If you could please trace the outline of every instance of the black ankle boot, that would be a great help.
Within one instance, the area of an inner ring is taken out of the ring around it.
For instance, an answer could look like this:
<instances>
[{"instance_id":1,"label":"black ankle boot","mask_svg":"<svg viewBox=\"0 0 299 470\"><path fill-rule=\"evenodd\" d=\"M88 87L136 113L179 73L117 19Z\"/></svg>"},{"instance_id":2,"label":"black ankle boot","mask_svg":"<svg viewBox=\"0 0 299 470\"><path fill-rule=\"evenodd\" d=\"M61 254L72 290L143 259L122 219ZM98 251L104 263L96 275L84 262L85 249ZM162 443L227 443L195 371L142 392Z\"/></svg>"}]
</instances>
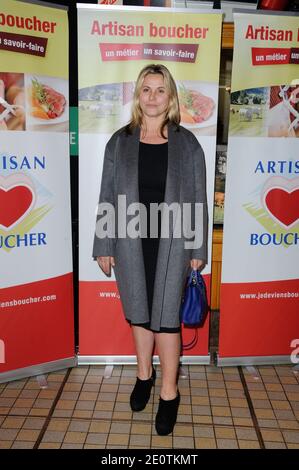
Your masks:
<instances>
[{"instance_id":1,"label":"black ankle boot","mask_svg":"<svg viewBox=\"0 0 299 470\"><path fill-rule=\"evenodd\" d=\"M150 378L146 380L142 380L137 377L135 385L130 397L130 403L132 411L142 411L146 406L150 398L151 390L155 383L156 377L156 372L154 368L152 368L152 374Z\"/></svg>"},{"instance_id":2,"label":"black ankle boot","mask_svg":"<svg viewBox=\"0 0 299 470\"><path fill-rule=\"evenodd\" d=\"M158 435L167 435L171 433L176 423L177 416L180 400L180 394L178 390L176 399L170 400L163 400L160 396L159 405L158 412L157 412L155 424Z\"/></svg>"}]
</instances>

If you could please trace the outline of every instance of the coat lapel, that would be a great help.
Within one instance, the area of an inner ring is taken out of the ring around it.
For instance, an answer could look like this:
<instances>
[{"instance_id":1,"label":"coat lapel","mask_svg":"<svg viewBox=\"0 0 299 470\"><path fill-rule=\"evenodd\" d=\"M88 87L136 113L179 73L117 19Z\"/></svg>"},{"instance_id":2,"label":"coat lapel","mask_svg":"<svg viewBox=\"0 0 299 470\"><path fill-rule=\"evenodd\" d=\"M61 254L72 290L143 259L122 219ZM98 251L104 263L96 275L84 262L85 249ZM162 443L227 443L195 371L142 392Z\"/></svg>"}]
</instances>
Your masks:
<instances>
[{"instance_id":1,"label":"coat lapel","mask_svg":"<svg viewBox=\"0 0 299 470\"><path fill-rule=\"evenodd\" d=\"M136 203L139 199L138 176L139 145L140 135L140 127L134 129L133 133L131 135L125 136L123 138L120 145L121 145L120 151L123 160L122 164L122 168L125 172L126 192L127 200L127 204Z\"/></svg>"},{"instance_id":2,"label":"coat lapel","mask_svg":"<svg viewBox=\"0 0 299 470\"><path fill-rule=\"evenodd\" d=\"M165 195L165 203L170 204L173 202L180 202L180 190L181 160L182 162L181 154L179 134L175 129L173 125L168 125L168 169L166 182Z\"/></svg>"},{"instance_id":3,"label":"coat lapel","mask_svg":"<svg viewBox=\"0 0 299 470\"><path fill-rule=\"evenodd\" d=\"M131 319L131 323L144 323L149 321L147 294L143 256L142 243L140 238L132 239L129 238L128 241L130 253L134 254L130 260L130 268L127 275L132 278L133 305ZM122 160L121 171L124 182L124 194L126 194L126 200L127 206L131 204L139 201L139 189L138 172L139 150L140 128L135 128L132 134L123 136L120 143L120 153ZM128 223L128 216L125 221Z\"/></svg>"}]
</instances>

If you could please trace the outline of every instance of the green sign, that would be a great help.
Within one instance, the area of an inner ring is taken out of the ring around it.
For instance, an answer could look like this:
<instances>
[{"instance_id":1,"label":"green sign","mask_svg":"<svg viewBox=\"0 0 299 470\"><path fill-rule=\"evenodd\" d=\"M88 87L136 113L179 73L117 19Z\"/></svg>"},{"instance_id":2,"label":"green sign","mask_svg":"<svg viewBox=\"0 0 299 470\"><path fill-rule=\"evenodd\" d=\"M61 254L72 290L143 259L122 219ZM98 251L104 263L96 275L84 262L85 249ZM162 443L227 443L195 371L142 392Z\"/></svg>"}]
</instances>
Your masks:
<instances>
[{"instance_id":1,"label":"green sign","mask_svg":"<svg viewBox=\"0 0 299 470\"><path fill-rule=\"evenodd\" d=\"M70 107L70 155L78 155L78 107Z\"/></svg>"}]
</instances>

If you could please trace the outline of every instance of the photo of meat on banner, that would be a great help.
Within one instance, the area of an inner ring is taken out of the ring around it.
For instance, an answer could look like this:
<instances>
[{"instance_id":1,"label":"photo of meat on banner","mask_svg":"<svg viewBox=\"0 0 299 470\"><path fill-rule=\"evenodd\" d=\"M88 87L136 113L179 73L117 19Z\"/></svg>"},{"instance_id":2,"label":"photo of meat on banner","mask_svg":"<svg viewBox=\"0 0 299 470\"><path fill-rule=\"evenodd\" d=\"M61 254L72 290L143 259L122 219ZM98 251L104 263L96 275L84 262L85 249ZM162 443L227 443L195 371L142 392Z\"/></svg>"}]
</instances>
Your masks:
<instances>
[{"instance_id":1,"label":"photo of meat on banner","mask_svg":"<svg viewBox=\"0 0 299 470\"><path fill-rule=\"evenodd\" d=\"M55 132L67 132L69 128L69 115L68 92L68 81L60 78L35 75L29 75L25 74L26 113L26 130L32 131Z\"/></svg>"},{"instance_id":2,"label":"photo of meat on banner","mask_svg":"<svg viewBox=\"0 0 299 470\"><path fill-rule=\"evenodd\" d=\"M192 130L193 133L201 135L216 135L217 113L218 89L217 84L207 82L195 81L182 81L177 83L179 101L181 118L181 125Z\"/></svg>"}]
</instances>

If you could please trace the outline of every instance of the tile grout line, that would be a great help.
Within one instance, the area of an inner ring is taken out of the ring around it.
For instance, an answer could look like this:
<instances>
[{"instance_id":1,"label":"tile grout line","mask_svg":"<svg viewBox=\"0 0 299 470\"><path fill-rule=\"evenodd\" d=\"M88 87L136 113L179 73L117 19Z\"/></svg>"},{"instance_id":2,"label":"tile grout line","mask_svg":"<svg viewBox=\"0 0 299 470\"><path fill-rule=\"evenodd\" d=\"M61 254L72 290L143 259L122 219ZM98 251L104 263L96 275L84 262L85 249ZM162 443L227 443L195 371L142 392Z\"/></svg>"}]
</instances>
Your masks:
<instances>
[{"instance_id":1,"label":"tile grout line","mask_svg":"<svg viewBox=\"0 0 299 470\"><path fill-rule=\"evenodd\" d=\"M105 449L109 449L109 445L111 444L108 444L110 435L113 422L113 416L116 411L115 409L116 407L117 401L117 397L119 393L120 382L121 380L124 369L124 366L122 365L119 377L119 381L118 381L116 394L115 396L113 408L111 417L110 422L109 430L107 434L107 440L105 445ZM131 420L127 420L131 423L129 434L128 444L127 444L126 448L129 448L130 443L130 439L132 423L132 418ZM113 376L113 372L112 371L111 377ZM102 387L103 382L103 380L101 385ZM123 435L123 433L119 433L122 435Z\"/></svg>"},{"instance_id":2,"label":"tile grout line","mask_svg":"<svg viewBox=\"0 0 299 470\"><path fill-rule=\"evenodd\" d=\"M70 367L67 371L65 376L54 400L44 424L36 441L34 445L33 449L38 449L39 446L42 440L47 429L58 402L60 398L63 391L65 385L69 377L72 370Z\"/></svg>"},{"instance_id":3,"label":"tile grout line","mask_svg":"<svg viewBox=\"0 0 299 470\"><path fill-rule=\"evenodd\" d=\"M127 445L128 450L129 449L131 445L130 443L132 434L133 420L133 411L131 414L130 424L129 433L128 447ZM118 392L119 390L120 384L120 380L118 386ZM124 364L122 367L122 373L124 369ZM129 395L130 397L130 394Z\"/></svg>"},{"instance_id":4,"label":"tile grout line","mask_svg":"<svg viewBox=\"0 0 299 470\"><path fill-rule=\"evenodd\" d=\"M284 384L281 382L279 373L278 372L274 366L274 368L275 374L278 380L281 387L282 387L285 398L283 401L287 401L289 405L291 410L293 411L293 408L291 403L290 400L289 400L284 387ZM269 401L270 401L271 407L274 413L276 421L279 422L278 418L272 403L272 399L270 399L268 392L268 390L263 379L263 377L261 377L262 382L265 387L267 396ZM286 448L288 448L288 444L285 439L284 433L283 432L283 428L282 430L279 424L279 432L281 433L283 440L284 445L285 443Z\"/></svg>"},{"instance_id":5,"label":"tile grout line","mask_svg":"<svg viewBox=\"0 0 299 470\"><path fill-rule=\"evenodd\" d=\"M187 365L188 371L188 383L190 394L190 399L191 417L191 421L193 436L193 449L196 449L195 435L194 430L194 426L195 424L193 420L192 403L192 396L191 379L191 372L189 366L190 365Z\"/></svg>"},{"instance_id":6,"label":"tile grout line","mask_svg":"<svg viewBox=\"0 0 299 470\"><path fill-rule=\"evenodd\" d=\"M74 414L77 404L80 400L80 394L83 393L83 389L85 384L86 378L88 376L90 369L90 365L88 365L87 368L86 372L84 376L84 380L82 381L80 391L76 391L78 392L78 397L75 401L74 409L72 411L72 415L68 418L70 421L67 427L65 433L64 431L64 436L60 443L60 450L64 444L66 434L72 431L69 431L71 424L73 419L77 419L78 418L74 418ZM88 431L83 445L82 448L84 448L85 442L87 438L88 433ZM75 369L73 368L72 368L70 373ZM80 383L78 382L73 382L76 383Z\"/></svg>"},{"instance_id":7,"label":"tile grout line","mask_svg":"<svg viewBox=\"0 0 299 470\"><path fill-rule=\"evenodd\" d=\"M155 412L155 400L157 394L159 399L160 393L156 390L158 389L157 383L157 379L161 377L161 385L162 383L162 370L160 367L159 372L159 377L158 374L158 370L157 368L158 364L156 364L156 379L155 384L152 390L153 392L152 396L153 400L152 408L151 410L150 431L150 440L149 449L153 449L153 438L157 435L153 433L153 428L155 424L155 416L154 418ZM171 448L173 448L173 438L171 441L172 443ZM158 401L158 407L159 405L159 400Z\"/></svg>"},{"instance_id":8,"label":"tile grout line","mask_svg":"<svg viewBox=\"0 0 299 470\"><path fill-rule=\"evenodd\" d=\"M157 384L156 386L158 376L157 365L156 366L156 379L151 391L153 392L151 394L153 402L152 406L151 415L150 428L150 432L149 449L153 448L152 447L153 437L153 431L154 415L155 397L157 388ZM133 413L132 415L132 424L133 422ZM154 365L152 362L152 367L154 367Z\"/></svg>"},{"instance_id":9,"label":"tile grout line","mask_svg":"<svg viewBox=\"0 0 299 470\"><path fill-rule=\"evenodd\" d=\"M212 413L212 407L210 391L209 382L207 372L207 366L204 366L205 376L205 380L207 384L207 390L209 402L209 406L211 411L211 423L213 430L213 434L216 447L217 450L218 448L218 447L215 429L214 417ZM226 389L226 385L224 381L225 391ZM222 372L222 377L223 375L223 370ZM191 392L191 388L190 386L190 390ZM191 394L192 396L192 391ZM192 419L193 421L193 418Z\"/></svg>"},{"instance_id":10,"label":"tile grout line","mask_svg":"<svg viewBox=\"0 0 299 470\"><path fill-rule=\"evenodd\" d=\"M249 408L249 409L254 426L258 439L261 449L265 449L265 445L264 441L258 422L258 420L255 413L253 404L250 395L245 378L243 371L241 366L236 367L238 368L239 373L243 387L245 395Z\"/></svg>"},{"instance_id":11,"label":"tile grout line","mask_svg":"<svg viewBox=\"0 0 299 470\"><path fill-rule=\"evenodd\" d=\"M109 419L110 423L109 430L107 434L107 440L105 445L105 449L109 449L111 444L108 443L109 441L110 434L114 434L112 433L123 435L127 435L127 433L123 434L123 432L118 433L114 431L115 432L111 433L111 430L113 422L113 416L115 412L116 414L117 397L120 392L121 381L122 377L126 377L123 375L124 367L122 364L119 378L119 380L117 384L116 396L113 402L113 408L111 411L111 418ZM133 420L131 415L131 419L121 420L121 424L130 424L128 436L128 443L125 448L130 448L130 439ZM103 419L101 418L96 418L101 421ZM103 384L103 379L101 385L102 386ZM113 372L111 376L112 377L113 376Z\"/></svg>"}]
</instances>

